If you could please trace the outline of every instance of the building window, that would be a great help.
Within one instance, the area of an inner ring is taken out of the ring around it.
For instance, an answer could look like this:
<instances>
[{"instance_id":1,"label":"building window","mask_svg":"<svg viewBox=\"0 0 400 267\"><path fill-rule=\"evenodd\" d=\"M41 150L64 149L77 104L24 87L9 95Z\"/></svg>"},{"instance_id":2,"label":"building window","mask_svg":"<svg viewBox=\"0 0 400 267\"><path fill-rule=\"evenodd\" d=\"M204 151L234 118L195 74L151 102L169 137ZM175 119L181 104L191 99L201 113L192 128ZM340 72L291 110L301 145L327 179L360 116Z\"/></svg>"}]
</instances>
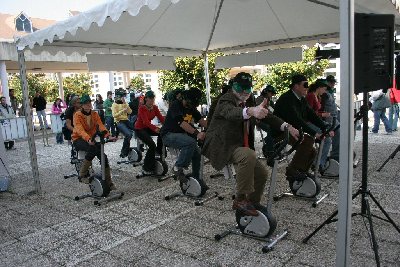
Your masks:
<instances>
[{"instance_id":1,"label":"building window","mask_svg":"<svg viewBox=\"0 0 400 267\"><path fill-rule=\"evenodd\" d=\"M145 74L145 77L151 77L151 74Z\"/></svg>"},{"instance_id":2,"label":"building window","mask_svg":"<svg viewBox=\"0 0 400 267\"><path fill-rule=\"evenodd\" d=\"M330 62L328 68L336 68L336 62Z\"/></svg>"},{"instance_id":3,"label":"building window","mask_svg":"<svg viewBox=\"0 0 400 267\"><path fill-rule=\"evenodd\" d=\"M114 86L117 86L117 82L114 82Z\"/></svg>"},{"instance_id":4,"label":"building window","mask_svg":"<svg viewBox=\"0 0 400 267\"><path fill-rule=\"evenodd\" d=\"M122 77L118 77L119 82L121 79L122 81Z\"/></svg>"},{"instance_id":5,"label":"building window","mask_svg":"<svg viewBox=\"0 0 400 267\"><path fill-rule=\"evenodd\" d=\"M31 33L32 31L32 25L30 20L22 13L15 19L15 22L16 30L22 32L26 32Z\"/></svg>"},{"instance_id":6,"label":"building window","mask_svg":"<svg viewBox=\"0 0 400 267\"><path fill-rule=\"evenodd\" d=\"M95 73L94 78L97 79L98 77L97 73L96 75Z\"/></svg>"},{"instance_id":7,"label":"building window","mask_svg":"<svg viewBox=\"0 0 400 267\"><path fill-rule=\"evenodd\" d=\"M117 83L121 86L123 83L121 82Z\"/></svg>"},{"instance_id":8,"label":"building window","mask_svg":"<svg viewBox=\"0 0 400 267\"><path fill-rule=\"evenodd\" d=\"M95 84L95 88L98 88L99 86L99 84Z\"/></svg>"},{"instance_id":9,"label":"building window","mask_svg":"<svg viewBox=\"0 0 400 267\"><path fill-rule=\"evenodd\" d=\"M151 83L151 79L145 79L146 84L147 83Z\"/></svg>"}]
</instances>

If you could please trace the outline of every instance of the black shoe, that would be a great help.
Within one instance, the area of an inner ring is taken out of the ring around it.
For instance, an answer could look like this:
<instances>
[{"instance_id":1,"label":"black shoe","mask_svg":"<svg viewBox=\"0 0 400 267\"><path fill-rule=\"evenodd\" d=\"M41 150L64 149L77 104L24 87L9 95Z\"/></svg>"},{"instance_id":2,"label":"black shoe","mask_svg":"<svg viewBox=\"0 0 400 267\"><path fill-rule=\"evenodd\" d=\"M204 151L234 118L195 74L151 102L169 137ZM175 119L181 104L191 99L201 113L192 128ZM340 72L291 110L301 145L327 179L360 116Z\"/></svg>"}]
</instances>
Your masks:
<instances>
[{"instance_id":1,"label":"black shoe","mask_svg":"<svg viewBox=\"0 0 400 267\"><path fill-rule=\"evenodd\" d=\"M122 158L126 158L128 155L128 153L121 152L120 157Z\"/></svg>"}]
</instances>

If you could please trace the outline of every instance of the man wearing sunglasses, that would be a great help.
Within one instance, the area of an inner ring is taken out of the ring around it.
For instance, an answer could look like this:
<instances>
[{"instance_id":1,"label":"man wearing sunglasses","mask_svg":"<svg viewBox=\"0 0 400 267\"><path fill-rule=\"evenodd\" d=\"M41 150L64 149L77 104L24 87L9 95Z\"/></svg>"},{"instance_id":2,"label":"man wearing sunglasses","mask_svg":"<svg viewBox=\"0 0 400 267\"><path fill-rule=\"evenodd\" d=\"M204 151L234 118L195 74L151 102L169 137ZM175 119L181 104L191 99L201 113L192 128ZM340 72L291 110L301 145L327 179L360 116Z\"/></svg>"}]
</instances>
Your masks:
<instances>
[{"instance_id":1,"label":"man wearing sunglasses","mask_svg":"<svg viewBox=\"0 0 400 267\"><path fill-rule=\"evenodd\" d=\"M286 170L287 179L290 181L295 178L304 177L308 175L308 171L316 155L316 151L313 146L314 142L314 137L318 139L322 136L314 127L310 127L309 122L320 128L322 133L326 129L327 124L319 118L319 117L309 105L305 97L307 95L308 87L307 78L303 75L297 74L292 77L292 82L289 90L280 96L275 105L274 114L293 126L297 129L302 128L305 134L302 142L298 146L292 160ZM273 136L278 136L279 133L274 132Z\"/></svg>"},{"instance_id":2,"label":"man wearing sunglasses","mask_svg":"<svg viewBox=\"0 0 400 267\"><path fill-rule=\"evenodd\" d=\"M249 139L249 119L263 119L270 124L271 128L275 129L282 132L287 124L280 119L269 113L265 107L268 101L266 98L260 105L253 107L247 107L243 105L250 96L252 89L252 78L250 74L242 72L234 77L231 89L221 96L215 108L214 114L210 124L207 129L205 141L203 146L202 153L208 158L215 169L220 170L228 164L234 164L236 169L236 194L232 208L250 216L258 216L256 209L260 203L263 193L268 175L268 171L264 164L257 157L255 151L250 148ZM289 132L296 138L298 137L298 131L289 125Z\"/></svg>"}]
</instances>

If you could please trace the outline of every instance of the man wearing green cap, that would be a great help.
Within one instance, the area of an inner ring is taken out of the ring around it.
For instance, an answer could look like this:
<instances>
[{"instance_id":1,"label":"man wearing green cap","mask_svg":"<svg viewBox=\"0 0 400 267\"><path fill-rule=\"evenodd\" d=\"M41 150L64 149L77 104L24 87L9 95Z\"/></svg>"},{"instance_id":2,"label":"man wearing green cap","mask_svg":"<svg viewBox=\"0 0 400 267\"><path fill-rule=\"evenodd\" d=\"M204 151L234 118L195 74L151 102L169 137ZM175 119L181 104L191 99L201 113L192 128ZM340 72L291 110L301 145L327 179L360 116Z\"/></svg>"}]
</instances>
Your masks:
<instances>
[{"instance_id":1,"label":"man wearing green cap","mask_svg":"<svg viewBox=\"0 0 400 267\"><path fill-rule=\"evenodd\" d=\"M156 150L160 156L162 152L162 140L159 135L160 128L152 124L151 122L156 116L162 125L165 120L164 116L160 112L157 106L154 104L155 100L155 96L154 92L150 90L146 92L144 99L144 104L139 107L138 114L134 127L138 138L142 140L149 148L144 159L143 170L143 174L150 175L154 173L156 161L155 160L155 156ZM151 136L157 136L157 147L156 145Z\"/></svg>"},{"instance_id":2,"label":"man wearing green cap","mask_svg":"<svg viewBox=\"0 0 400 267\"><path fill-rule=\"evenodd\" d=\"M80 100L82 106L81 110L76 112L73 117L73 126L72 140L74 145L78 151L86 151L85 159L83 161L79 173L79 180L83 183L90 183L90 177L88 177L88 171L95 156L101 161L101 145L92 141L92 137L97 133L97 129L102 132L106 132L105 137L111 141L115 141L116 137L111 137L101 120L97 112L92 111L92 104L89 95L83 95ZM108 160L107 155L104 154L105 160L105 180L111 190L115 190L116 188L111 178L111 171Z\"/></svg>"},{"instance_id":3,"label":"man wearing green cap","mask_svg":"<svg viewBox=\"0 0 400 267\"><path fill-rule=\"evenodd\" d=\"M252 90L252 78L250 74L242 72L235 76L231 90L221 96L215 109L212 120L207 130L202 152L210 161L212 165L215 169L220 170L230 163L236 165L236 194L232 208L250 216L257 216L256 206L260 204L268 174L268 170L256 156L256 152L249 147L249 120L252 116L257 119L265 119L273 129L283 130L287 124L280 119L270 114L265 107L268 100L266 99L256 107L245 107L243 105L249 97ZM290 126L291 135L298 136L298 131Z\"/></svg>"}]
</instances>

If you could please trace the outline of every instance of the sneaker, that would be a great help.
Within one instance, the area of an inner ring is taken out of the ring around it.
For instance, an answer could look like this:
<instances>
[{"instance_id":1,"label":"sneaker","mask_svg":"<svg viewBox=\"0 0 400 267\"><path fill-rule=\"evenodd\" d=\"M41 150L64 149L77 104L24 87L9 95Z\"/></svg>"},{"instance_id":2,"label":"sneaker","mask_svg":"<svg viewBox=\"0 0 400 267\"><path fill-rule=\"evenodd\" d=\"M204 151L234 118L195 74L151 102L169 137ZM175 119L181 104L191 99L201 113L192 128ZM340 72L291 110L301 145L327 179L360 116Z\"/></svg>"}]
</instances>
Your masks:
<instances>
[{"instance_id":1,"label":"sneaker","mask_svg":"<svg viewBox=\"0 0 400 267\"><path fill-rule=\"evenodd\" d=\"M84 177L78 177L79 182L86 184L90 184L91 181L90 176L86 176Z\"/></svg>"},{"instance_id":2,"label":"sneaker","mask_svg":"<svg viewBox=\"0 0 400 267\"><path fill-rule=\"evenodd\" d=\"M246 215L255 217L259 215L257 211L251 202L246 199L239 201L238 202L236 198L233 202L232 209L241 212Z\"/></svg>"},{"instance_id":3,"label":"sneaker","mask_svg":"<svg viewBox=\"0 0 400 267\"><path fill-rule=\"evenodd\" d=\"M124 158L128 156L128 153L122 152L120 154L121 159L122 158Z\"/></svg>"},{"instance_id":4,"label":"sneaker","mask_svg":"<svg viewBox=\"0 0 400 267\"><path fill-rule=\"evenodd\" d=\"M154 171L148 171L143 168L142 169L142 174L145 175L154 175Z\"/></svg>"},{"instance_id":5,"label":"sneaker","mask_svg":"<svg viewBox=\"0 0 400 267\"><path fill-rule=\"evenodd\" d=\"M391 130L390 132L386 132L386 135L392 135L392 134Z\"/></svg>"}]
</instances>

